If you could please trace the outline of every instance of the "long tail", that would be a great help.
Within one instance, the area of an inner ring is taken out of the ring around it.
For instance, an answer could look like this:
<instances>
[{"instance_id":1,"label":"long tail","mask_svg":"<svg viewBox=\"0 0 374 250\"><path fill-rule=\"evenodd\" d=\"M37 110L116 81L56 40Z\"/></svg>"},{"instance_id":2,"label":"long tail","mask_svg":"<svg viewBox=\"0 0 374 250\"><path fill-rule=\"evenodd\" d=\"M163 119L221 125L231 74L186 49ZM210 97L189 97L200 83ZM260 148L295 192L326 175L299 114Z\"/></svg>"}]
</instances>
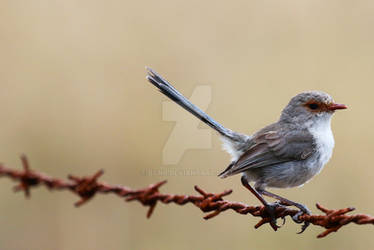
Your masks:
<instances>
[{"instance_id":1,"label":"long tail","mask_svg":"<svg viewBox=\"0 0 374 250\"><path fill-rule=\"evenodd\" d=\"M151 83L155 86L165 95L185 109L205 123L214 129L223 136L234 140L234 134L231 130L227 129L213 119L199 108L193 104L185 97L180 93L169 83L158 74L158 73L147 67L148 74L146 78Z\"/></svg>"}]
</instances>

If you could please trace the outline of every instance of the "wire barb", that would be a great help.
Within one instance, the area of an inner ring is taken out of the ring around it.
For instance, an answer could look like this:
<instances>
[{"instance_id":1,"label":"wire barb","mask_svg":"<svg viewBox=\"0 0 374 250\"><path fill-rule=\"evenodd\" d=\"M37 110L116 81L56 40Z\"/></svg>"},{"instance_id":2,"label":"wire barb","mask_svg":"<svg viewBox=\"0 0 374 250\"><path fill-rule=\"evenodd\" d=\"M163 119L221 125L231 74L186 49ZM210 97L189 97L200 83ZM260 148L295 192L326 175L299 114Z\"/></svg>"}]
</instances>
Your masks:
<instances>
[{"instance_id":1,"label":"wire barb","mask_svg":"<svg viewBox=\"0 0 374 250\"><path fill-rule=\"evenodd\" d=\"M24 191L26 199L30 197L30 189L39 186L44 186L51 190L69 190L81 198L75 204L77 207L89 201L98 193L106 194L111 193L123 198L126 202L133 201L138 201L144 206L149 207L147 214L147 219L151 216L158 202L165 204L173 203L177 205L183 205L190 203L199 208L203 212L208 214L202 218L207 220L213 218L225 211L232 210L239 214L245 215L250 214L255 217L261 217L260 221L255 226L256 229L263 225L272 222L264 206L252 206L239 202L233 202L223 199L223 197L230 195L233 190L227 190L221 193L209 193L197 186L194 187L198 195L181 195L165 194L160 192L159 188L164 185L167 181L162 181L144 188L135 190L125 186L117 185L113 185L97 181L103 175L104 171L100 170L91 176L80 177L69 175L67 180L51 177L39 172L31 170L27 158L23 155L21 158L23 170L15 170L4 166L0 164L0 177L7 177L20 183L14 187L14 191ZM301 222L308 222L311 224L325 228L324 232L320 233L317 237L322 238L333 232L337 232L341 227L350 223L354 223L359 225L366 224L374 224L374 217L369 215L362 214L350 215L346 215L355 209L351 207L335 210L328 209L319 204L316 204L317 208L325 215L314 215L304 214L298 217ZM292 217L300 211L288 207L280 206L275 209L275 218L283 218L284 225L286 215Z\"/></svg>"}]
</instances>

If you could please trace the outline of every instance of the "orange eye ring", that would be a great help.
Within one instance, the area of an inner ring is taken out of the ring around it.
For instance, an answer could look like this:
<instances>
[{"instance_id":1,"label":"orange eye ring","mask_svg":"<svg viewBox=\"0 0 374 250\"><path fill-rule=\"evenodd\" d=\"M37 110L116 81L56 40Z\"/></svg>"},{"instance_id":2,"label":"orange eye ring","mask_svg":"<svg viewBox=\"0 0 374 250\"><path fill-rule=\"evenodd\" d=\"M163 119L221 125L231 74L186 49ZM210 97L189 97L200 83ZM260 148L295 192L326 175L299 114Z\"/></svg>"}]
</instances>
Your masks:
<instances>
[{"instance_id":1,"label":"orange eye ring","mask_svg":"<svg viewBox=\"0 0 374 250\"><path fill-rule=\"evenodd\" d=\"M342 109L346 109L347 107L346 105L342 104L332 103L328 103L318 102L314 100L311 100L304 104L304 106L312 112L334 112L335 110Z\"/></svg>"}]
</instances>

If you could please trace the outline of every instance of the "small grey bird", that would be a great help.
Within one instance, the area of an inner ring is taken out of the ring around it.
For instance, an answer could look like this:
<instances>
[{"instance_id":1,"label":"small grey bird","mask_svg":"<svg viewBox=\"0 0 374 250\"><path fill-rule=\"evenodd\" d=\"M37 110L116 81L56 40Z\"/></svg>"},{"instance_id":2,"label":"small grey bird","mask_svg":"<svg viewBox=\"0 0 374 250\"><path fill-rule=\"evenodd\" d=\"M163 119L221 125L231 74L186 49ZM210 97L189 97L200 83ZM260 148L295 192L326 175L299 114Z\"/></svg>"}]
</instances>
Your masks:
<instances>
[{"instance_id":1,"label":"small grey bird","mask_svg":"<svg viewBox=\"0 0 374 250\"><path fill-rule=\"evenodd\" d=\"M241 183L259 199L272 219L271 224L274 230L278 228L275 217L275 210L278 205L295 206L301 210L292 219L300 224L299 216L304 213L311 214L307 207L265 190L267 188L288 188L301 186L321 171L332 155L334 140L330 125L332 115L335 110L346 109L345 105L335 103L329 95L320 91L310 91L301 93L292 98L288 104L283 110L278 121L265 127L252 135L246 135L238 133L224 127L194 105L156 72L147 67L148 72L147 79L165 95L217 131L222 137L224 149L232 156L232 163L218 176L222 178L242 173ZM268 203L262 195L274 198L280 202ZM306 229L309 223L304 223L300 234ZM254 181L254 189L249 183Z\"/></svg>"}]
</instances>

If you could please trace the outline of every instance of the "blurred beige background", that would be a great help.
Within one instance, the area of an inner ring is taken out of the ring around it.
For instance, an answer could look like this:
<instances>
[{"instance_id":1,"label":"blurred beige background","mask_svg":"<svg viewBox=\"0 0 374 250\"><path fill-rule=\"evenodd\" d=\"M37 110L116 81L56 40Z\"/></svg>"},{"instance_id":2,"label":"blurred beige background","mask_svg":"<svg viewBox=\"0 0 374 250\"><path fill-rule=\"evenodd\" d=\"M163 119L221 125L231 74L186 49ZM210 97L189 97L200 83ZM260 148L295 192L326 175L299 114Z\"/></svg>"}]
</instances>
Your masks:
<instances>
[{"instance_id":1,"label":"blurred beige background","mask_svg":"<svg viewBox=\"0 0 374 250\"><path fill-rule=\"evenodd\" d=\"M162 101L167 100L146 82L144 66L149 65L167 77L188 98L197 86L206 85L211 87L211 101L206 111L229 128L249 134L277 119L283 107L293 95L305 90L318 89L332 94L336 101L347 104L349 109L336 114L332 123L336 144L333 157L322 173L300 189L274 190L291 199L305 203L315 212L316 201L330 208L356 207L359 213L373 213L374 170L371 158L374 147L373 113L374 7L373 1L202 1L36 1L0 1L0 160L8 166L20 168L19 154L26 153L34 168L54 176L63 177L70 173L84 176L102 168L106 171L102 181L127 185L136 189L166 178L169 182L161 191L172 193L193 194L193 185L197 184L209 191L218 192L232 187L235 191L228 199L258 205L257 200L240 186L239 176L221 180L214 175L144 175L144 171L155 169L195 171L222 171L229 162L229 156L222 152L219 137L212 133L211 148L187 150L177 165L162 165L162 152L175 123L163 120ZM201 212L192 206L159 205L150 221L145 218L146 209L137 203L126 203L113 196L100 196L78 209L72 205L78 199L69 192L50 192L42 188L32 190L32 199L26 201L22 194L15 194L10 190L14 183L6 179L0 179L0 249L292 249L372 249L374 242L372 226L350 225L324 239L314 238L323 229L311 226L303 235L295 235L300 226L289 221L275 234L268 225L254 231L257 219L228 212L212 220L204 221Z\"/></svg>"}]
</instances>

